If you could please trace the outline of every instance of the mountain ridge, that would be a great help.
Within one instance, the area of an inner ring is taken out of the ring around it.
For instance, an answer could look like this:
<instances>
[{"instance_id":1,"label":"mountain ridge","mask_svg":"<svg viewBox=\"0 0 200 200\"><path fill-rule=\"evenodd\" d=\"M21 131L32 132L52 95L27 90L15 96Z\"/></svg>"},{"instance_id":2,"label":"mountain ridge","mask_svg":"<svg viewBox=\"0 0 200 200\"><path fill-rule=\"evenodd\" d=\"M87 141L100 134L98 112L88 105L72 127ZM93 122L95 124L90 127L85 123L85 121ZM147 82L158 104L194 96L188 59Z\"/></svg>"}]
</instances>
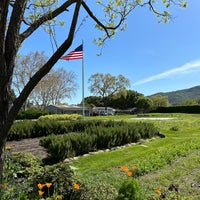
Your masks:
<instances>
[{"instance_id":1,"label":"mountain ridge","mask_svg":"<svg viewBox=\"0 0 200 200\"><path fill-rule=\"evenodd\" d=\"M172 104L181 104L185 102L186 100L190 99L194 99L194 100L200 97L200 85L197 85L199 86L195 86L187 89L178 90L169 92L162 92L156 93L152 95L150 95L150 97L153 96L157 95L168 96L169 103Z\"/></svg>"}]
</instances>

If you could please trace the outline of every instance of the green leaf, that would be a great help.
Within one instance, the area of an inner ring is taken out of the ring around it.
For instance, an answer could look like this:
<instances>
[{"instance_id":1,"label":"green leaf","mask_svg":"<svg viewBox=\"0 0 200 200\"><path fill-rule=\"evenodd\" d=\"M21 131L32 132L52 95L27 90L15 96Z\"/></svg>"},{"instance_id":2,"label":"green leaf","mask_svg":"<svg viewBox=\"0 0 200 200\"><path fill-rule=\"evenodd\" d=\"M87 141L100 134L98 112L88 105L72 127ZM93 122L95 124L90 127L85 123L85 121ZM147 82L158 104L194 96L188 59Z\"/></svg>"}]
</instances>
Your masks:
<instances>
[{"instance_id":1,"label":"green leaf","mask_svg":"<svg viewBox=\"0 0 200 200\"><path fill-rule=\"evenodd\" d=\"M139 5L142 1L143 0L136 0L136 1Z\"/></svg>"},{"instance_id":2,"label":"green leaf","mask_svg":"<svg viewBox=\"0 0 200 200\"><path fill-rule=\"evenodd\" d=\"M120 6L121 4L121 0L117 0L115 1L117 6Z\"/></svg>"}]
</instances>

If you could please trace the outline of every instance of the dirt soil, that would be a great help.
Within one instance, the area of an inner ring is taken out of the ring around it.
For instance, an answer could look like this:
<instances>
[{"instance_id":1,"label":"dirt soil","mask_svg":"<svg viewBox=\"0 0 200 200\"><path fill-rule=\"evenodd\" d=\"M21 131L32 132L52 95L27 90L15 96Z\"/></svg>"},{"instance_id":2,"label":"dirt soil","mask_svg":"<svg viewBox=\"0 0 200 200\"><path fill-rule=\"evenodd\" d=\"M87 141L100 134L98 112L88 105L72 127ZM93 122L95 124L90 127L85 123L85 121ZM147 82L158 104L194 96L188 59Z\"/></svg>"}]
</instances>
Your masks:
<instances>
[{"instance_id":1,"label":"dirt soil","mask_svg":"<svg viewBox=\"0 0 200 200\"><path fill-rule=\"evenodd\" d=\"M19 141L8 141L6 145L11 146L11 149L13 153L22 152L29 152L36 156L37 156L43 159L47 157L48 155L45 148L41 147L39 144L39 142L41 138L32 138L28 139L24 139Z\"/></svg>"}]
</instances>

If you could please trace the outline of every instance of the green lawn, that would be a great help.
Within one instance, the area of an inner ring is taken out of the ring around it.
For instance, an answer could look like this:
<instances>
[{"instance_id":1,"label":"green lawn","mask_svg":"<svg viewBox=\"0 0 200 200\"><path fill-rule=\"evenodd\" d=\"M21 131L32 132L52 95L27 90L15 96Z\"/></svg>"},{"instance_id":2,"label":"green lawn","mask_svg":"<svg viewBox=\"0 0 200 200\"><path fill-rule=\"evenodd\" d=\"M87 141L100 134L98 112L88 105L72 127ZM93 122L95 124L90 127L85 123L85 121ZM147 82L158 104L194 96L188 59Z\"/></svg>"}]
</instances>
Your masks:
<instances>
[{"instance_id":1,"label":"green lawn","mask_svg":"<svg viewBox=\"0 0 200 200\"><path fill-rule=\"evenodd\" d=\"M182 114L150 114L148 115L140 115L139 117L146 117L144 118L153 117L157 118L160 117L171 117L171 120L149 120L150 123L154 123L166 137L164 138L153 138L152 140L144 141L135 145L112 151L95 154L96 155L83 156L73 162L71 165L77 168L76 173L81 179L85 179L93 183L103 182L108 183L118 189L125 178L130 178L120 171L120 167L124 165L130 168L135 165L138 171L144 174L138 177L143 187L146 196L155 195L155 189L160 187L162 191L167 191L168 186L172 183L178 185L181 195L187 199L198 199L200 192L198 181L200 168L200 115ZM131 123L132 121L136 120L137 116L133 115L125 116L113 116L97 117L101 119L125 120ZM92 118L87 118L84 120L91 119Z\"/></svg>"}]
</instances>

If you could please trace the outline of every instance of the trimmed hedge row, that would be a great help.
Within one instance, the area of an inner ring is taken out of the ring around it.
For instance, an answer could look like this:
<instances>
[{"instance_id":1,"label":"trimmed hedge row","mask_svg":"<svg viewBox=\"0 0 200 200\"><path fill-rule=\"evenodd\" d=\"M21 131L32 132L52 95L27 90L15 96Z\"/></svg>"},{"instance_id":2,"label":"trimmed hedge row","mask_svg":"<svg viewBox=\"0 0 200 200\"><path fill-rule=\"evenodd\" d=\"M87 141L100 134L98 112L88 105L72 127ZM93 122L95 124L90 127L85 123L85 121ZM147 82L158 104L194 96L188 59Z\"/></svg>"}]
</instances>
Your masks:
<instances>
[{"instance_id":1,"label":"trimmed hedge row","mask_svg":"<svg viewBox=\"0 0 200 200\"><path fill-rule=\"evenodd\" d=\"M74 120L81 119L82 117L82 115L76 114L53 114L49 115L44 115L38 118L41 120Z\"/></svg>"},{"instance_id":2,"label":"trimmed hedge row","mask_svg":"<svg viewBox=\"0 0 200 200\"><path fill-rule=\"evenodd\" d=\"M28 138L32 138L46 136L53 133L58 134L62 134L67 133L67 128L66 123L59 122L51 120L39 121L41 120L33 121L27 120L25 121L20 121L13 124L10 131L9 132L7 140L9 141L14 140L18 140Z\"/></svg>"},{"instance_id":3,"label":"trimmed hedge row","mask_svg":"<svg viewBox=\"0 0 200 200\"><path fill-rule=\"evenodd\" d=\"M84 132L87 127L93 127L103 125L101 126L109 127L114 126L114 122L110 121L105 122L98 120L84 121L80 120L74 121L66 121L46 120L40 120L34 121L27 120L23 121L19 121L13 124L9 133L7 140L9 141L14 140L18 140L28 138L32 138L46 136L52 134L62 134L72 132ZM123 122L118 122L121 123Z\"/></svg>"},{"instance_id":4,"label":"trimmed hedge row","mask_svg":"<svg viewBox=\"0 0 200 200\"><path fill-rule=\"evenodd\" d=\"M55 161L61 161L65 159L65 158L82 155L89 152L104 149L110 148L123 145L134 142L138 142L141 138L142 139L150 138L156 135L158 131L152 123L139 122L131 123L111 121L106 122L100 121L99 126L95 125L91 126L87 126L83 132L79 133L70 133L62 135L63 136L53 134L41 139L40 141L40 145L46 148L48 152Z\"/></svg>"},{"instance_id":5,"label":"trimmed hedge row","mask_svg":"<svg viewBox=\"0 0 200 200\"><path fill-rule=\"evenodd\" d=\"M196 105L192 106L177 106L163 107L159 107L155 110L151 112L166 113L183 113L198 114L200 113L200 105Z\"/></svg>"}]
</instances>

